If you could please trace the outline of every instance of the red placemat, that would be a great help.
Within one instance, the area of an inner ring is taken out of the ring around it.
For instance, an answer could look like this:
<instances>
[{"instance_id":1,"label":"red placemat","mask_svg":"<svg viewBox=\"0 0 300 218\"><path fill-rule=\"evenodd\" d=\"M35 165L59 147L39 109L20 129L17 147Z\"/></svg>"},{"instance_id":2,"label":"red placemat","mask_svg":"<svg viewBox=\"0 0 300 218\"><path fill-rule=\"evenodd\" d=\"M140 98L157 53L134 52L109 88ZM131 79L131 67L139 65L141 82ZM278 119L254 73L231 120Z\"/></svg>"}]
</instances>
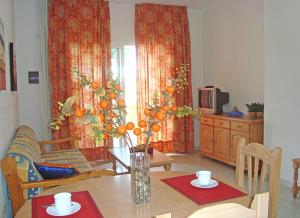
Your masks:
<instances>
[{"instance_id":1,"label":"red placemat","mask_svg":"<svg viewBox=\"0 0 300 218\"><path fill-rule=\"evenodd\" d=\"M81 191L79 192L72 192L72 201L80 203L81 207L79 211L74 214L66 216L63 217L65 218L80 218L84 217L89 218L103 218L103 217L96 205L93 199L89 193L88 191ZM49 196L44 196L34 197L32 200L32 218L52 218L55 216L48 215L46 212L46 208L42 206L45 205L49 205L54 203L54 196L52 195L47 195Z\"/></svg>"},{"instance_id":2,"label":"red placemat","mask_svg":"<svg viewBox=\"0 0 300 218\"><path fill-rule=\"evenodd\" d=\"M248 194L246 194L230 186L219 181L218 180L219 184L217 187L208 189L204 189L195 187L190 184L192 180L197 178L196 175L192 174L194 175L189 175L170 178L166 179L162 179L162 181L181 193L198 204L206 204L221 201L235 198L244 196Z\"/></svg>"}]
</instances>

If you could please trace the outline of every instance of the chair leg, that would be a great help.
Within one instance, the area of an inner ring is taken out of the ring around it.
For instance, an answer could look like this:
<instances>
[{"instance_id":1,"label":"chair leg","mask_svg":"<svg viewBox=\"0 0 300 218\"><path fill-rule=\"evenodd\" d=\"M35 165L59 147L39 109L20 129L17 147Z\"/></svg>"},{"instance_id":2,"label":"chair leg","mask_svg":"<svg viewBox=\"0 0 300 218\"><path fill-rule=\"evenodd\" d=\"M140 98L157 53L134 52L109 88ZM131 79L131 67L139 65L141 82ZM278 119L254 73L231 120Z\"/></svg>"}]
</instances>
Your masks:
<instances>
[{"instance_id":1,"label":"chair leg","mask_svg":"<svg viewBox=\"0 0 300 218\"><path fill-rule=\"evenodd\" d=\"M293 198L297 198L298 188L297 181L298 183L298 172L299 164L294 162L293 164L294 172L293 185L292 190Z\"/></svg>"}]
</instances>

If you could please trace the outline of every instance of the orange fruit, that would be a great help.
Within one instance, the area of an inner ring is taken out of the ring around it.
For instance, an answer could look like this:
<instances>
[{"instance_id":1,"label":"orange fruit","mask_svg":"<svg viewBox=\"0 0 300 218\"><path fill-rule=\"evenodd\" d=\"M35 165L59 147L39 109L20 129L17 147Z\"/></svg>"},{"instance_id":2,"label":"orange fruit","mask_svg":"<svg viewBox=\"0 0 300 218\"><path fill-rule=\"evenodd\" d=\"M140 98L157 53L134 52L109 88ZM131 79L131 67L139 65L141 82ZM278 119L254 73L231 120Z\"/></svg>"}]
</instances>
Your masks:
<instances>
[{"instance_id":1,"label":"orange fruit","mask_svg":"<svg viewBox=\"0 0 300 218\"><path fill-rule=\"evenodd\" d=\"M141 120L138 122L138 126L142 128L146 127L147 126L147 122L145 120Z\"/></svg>"},{"instance_id":2,"label":"orange fruit","mask_svg":"<svg viewBox=\"0 0 300 218\"><path fill-rule=\"evenodd\" d=\"M105 118L103 114L101 113L100 112L97 116L97 117L100 122L104 122Z\"/></svg>"},{"instance_id":3,"label":"orange fruit","mask_svg":"<svg viewBox=\"0 0 300 218\"><path fill-rule=\"evenodd\" d=\"M159 124L155 123L154 123L151 128L153 132L157 132L160 131L161 128Z\"/></svg>"},{"instance_id":4,"label":"orange fruit","mask_svg":"<svg viewBox=\"0 0 300 218\"><path fill-rule=\"evenodd\" d=\"M111 111L109 113L109 117L112 118L113 118L117 117L116 113L115 113Z\"/></svg>"},{"instance_id":5,"label":"orange fruit","mask_svg":"<svg viewBox=\"0 0 300 218\"><path fill-rule=\"evenodd\" d=\"M167 88L167 92L171 94L173 94L175 92L175 88L172 86L168 86Z\"/></svg>"},{"instance_id":6,"label":"orange fruit","mask_svg":"<svg viewBox=\"0 0 300 218\"><path fill-rule=\"evenodd\" d=\"M118 99L117 101L117 105L120 107L124 107L125 105L125 100L123 99Z\"/></svg>"},{"instance_id":7,"label":"orange fruit","mask_svg":"<svg viewBox=\"0 0 300 218\"><path fill-rule=\"evenodd\" d=\"M111 131L113 127L112 128L112 124L107 124L105 128L107 132L108 131Z\"/></svg>"},{"instance_id":8,"label":"orange fruit","mask_svg":"<svg viewBox=\"0 0 300 218\"><path fill-rule=\"evenodd\" d=\"M97 82L92 82L91 85L91 87L95 90L99 88L99 83Z\"/></svg>"},{"instance_id":9,"label":"orange fruit","mask_svg":"<svg viewBox=\"0 0 300 218\"><path fill-rule=\"evenodd\" d=\"M164 111L168 111L169 110L169 106L168 105L164 105L161 109Z\"/></svg>"},{"instance_id":10,"label":"orange fruit","mask_svg":"<svg viewBox=\"0 0 300 218\"><path fill-rule=\"evenodd\" d=\"M110 135L106 133L103 135L103 139L105 140L110 138Z\"/></svg>"},{"instance_id":11,"label":"orange fruit","mask_svg":"<svg viewBox=\"0 0 300 218\"><path fill-rule=\"evenodd\" d=\"M160 111L156 113L155 117L159 120L161 121L165 119L165 112Z\"/></svg>"},{"instance_id":12,"label":"orange fruit","mask_svg":"<svg viewBox=\"0 0 300 218\"><path fill-rule=\"evenodd\" d=\"M116 84L115 87L116 90L119 91L121 90L121 88L119 84Z\"/></svg>"},{"instance_id":13,"label":"orange fruit","mask_svg":"<svg viewBox=\"0 0 300 218\"><path fill-rule=\"evenodd\" d=\"M126 134L127 130L126 126L124 125L122 125L118 127L118 133L122 135Z\"/></svg>"},{"instance_id":14,"label":"orange fruit","mask_svg":"<svg viewBox=\"0 0 300 218\"><path fill-rule=\"evenodd\" d=\"M94 107L93 110L92 108L90 112L92 115L96 115L97 111Z\"/></svg>"},{"instance_id":15,"label":"orange fruit","mask_svg":"<svg viewBox=\"0 0 300 218\"><path fill-rule=\"evenodd\" d=\"M84 110L80 109L77 109L75 112L75 116L78 118L82 118L84 115Z\"/></svg>"},{"instance_id":16,"label":"orange fruit","mask_svg":"<svg viewBox=\"0 0 300 218\"><path fill-rule=\"evenodd\" d=\"M177 106L176 105L172 105L171 110L175 112L177 110Z\"/></svg>"},{"instance_id":17,"label":"orange fruit","mask_svg":"<svg viewBox=\"0 0 300 218\"><path fill-rule=\"evenodd\" d=\"M141 130L140 128L135 128L133 131L133 132L136 136L140 136L142 131Z\"/></svg>"},{"instance_id":18,"label":"orange fruit","mask_svg":"<svg viewBox=\"0 0 300 218\"><path fill-rule=\"evenodd\" d=\"M144 111L145 116L146 115L150 115L151 114L151 110L149 108L145 108Z\"/></svg>"},{"instance_id":19,"label":"orange fruit","mask_svg":"<svg viewBox=\"0 0 300 218\"><path fill-rule=\"evenodd\" d=\"M128 122L126 125L127 130L132 130L134 127L135 126L133 122Z\"/></svg>"},{"instance_id":20,"label":"orange fruit","mask_svg":"<svg viewBox=\"0 0 300 218\"><path fill-rule=\"evenodd\" d=\"M116 99L116 94L114 92L110 92L109 94L109 98L112 99Z\"/></svg>"},{"instance_id":21,"label":"orange fruit","mask_svg":"<svg viewBox=\"0 0 300 218\"><path fill-rule=\"evenodd\" d=\"M109 108L108 107L108 101L104 100L102 100L102 102L101 100L99 104L100 108L105 109Z\"/></svg>"}]
</instances>

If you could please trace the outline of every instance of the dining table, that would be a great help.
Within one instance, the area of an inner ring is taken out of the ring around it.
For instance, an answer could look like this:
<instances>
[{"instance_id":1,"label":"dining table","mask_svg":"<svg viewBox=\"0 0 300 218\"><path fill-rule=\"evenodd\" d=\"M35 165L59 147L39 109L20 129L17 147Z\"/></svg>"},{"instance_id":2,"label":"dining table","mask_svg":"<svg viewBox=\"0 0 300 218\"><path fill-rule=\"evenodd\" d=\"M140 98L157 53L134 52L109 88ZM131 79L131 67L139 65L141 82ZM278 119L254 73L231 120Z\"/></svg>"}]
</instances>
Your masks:
<instances>
[{"instance_id":1,"label":"dining table","mask_svg":"<svg viewBox=\"0 0 300 218\"><path fill-rule=\"evenodd\" d=\"M64 185L59 186L45 190L39 196L51 195L62 192L69 192L88 191L102 215L106 218L149 218L166 213L171 213L172 218L181 218L186 217L198 209L212 205L222 203L237 203L249 207L252 198L248 195L231 199L205 204L198 204L176 190L162 181L164 179L192 174L192 172L162 171L150 171L151 187L151 200L147 203L136 204L131 197L131 179L130 174L111 176L104 176L99 178L83 180ZM23 206L18 211L15 216L17 218L32 218L32 204L31 200L27 200ZM227 181L226 180L214 177L216 179L241 191L243 191L240 187Z\"/></svg>"}]
</instances>

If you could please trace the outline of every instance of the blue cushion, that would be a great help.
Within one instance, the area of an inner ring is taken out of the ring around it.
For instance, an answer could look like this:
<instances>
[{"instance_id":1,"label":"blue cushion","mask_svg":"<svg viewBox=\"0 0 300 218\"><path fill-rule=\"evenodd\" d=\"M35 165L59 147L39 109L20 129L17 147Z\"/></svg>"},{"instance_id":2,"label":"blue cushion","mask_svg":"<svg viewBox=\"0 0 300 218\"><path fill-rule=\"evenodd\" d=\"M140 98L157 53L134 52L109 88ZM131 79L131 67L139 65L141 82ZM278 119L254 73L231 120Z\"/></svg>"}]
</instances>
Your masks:
<instances>
[{"instance_id":1,"label":"blue cushion","mask_svg":"<svg viewBox=\"0 0 300 218\"><path fill-rule=\"evenodd\" d=\"M242 112L238 111L230 111L232 112L227 112L227 115L233 117L242 117L244 114Z\"/></svg>"},{"instance_id":2,"label":"blue cushion","mask_svg":"<svg viewBox=\"0 0 300 218\"><path fill-rule=\"evenodd\" d=\"M54 179L70 177L79 173L78 170L70 165L62 164L41 163L34 163L35 166L39 172L45 180L50 179Z\"/></svg>"}]
</instances>

